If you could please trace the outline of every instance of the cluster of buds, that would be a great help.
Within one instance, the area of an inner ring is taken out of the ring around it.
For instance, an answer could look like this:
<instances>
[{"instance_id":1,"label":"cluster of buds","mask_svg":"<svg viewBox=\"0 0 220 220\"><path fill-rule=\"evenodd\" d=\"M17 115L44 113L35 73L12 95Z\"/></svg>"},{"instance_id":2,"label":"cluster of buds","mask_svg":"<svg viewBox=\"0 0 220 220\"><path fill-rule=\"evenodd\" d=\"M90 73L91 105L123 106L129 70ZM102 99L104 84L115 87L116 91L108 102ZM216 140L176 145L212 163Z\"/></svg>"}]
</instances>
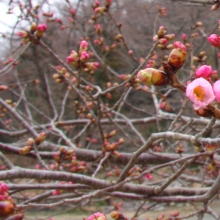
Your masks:
<instances>
[{"instance_id":1,"label":"cluster of buds","mask_svg":"<svg viewBox=\"0 0 220 220\"><path fill-rule=\"evenodd\" d=\"M12 199L9 195L8 186L4 183L0 183L0 217L7 218L6 220L22 220L24 215L21 213L16 212L16 206L13 200Z\"/></svg>"},{"instance_id":2,"label":"cluster of buds","mask_svg":"<svg viewBox=\"0 0 220 220\"><path fill-rule=\"evenodd\" d=\"M53 74L53 79L54 79L56 83L61 83L65 81L65 79L69 79L70 78L70 74L66 69L65 67L57 66L56 67L57 72Z\"/></svg>"},{"instance_id":3,"label":"cluster of buds","mask_svg":"<svg viewBox=\"0 0 220 220\"><path fill-rule=\"evenodd\" d=\"M103 145L102 150L104 152L113 152L113 154L116 154L114 155L119 156L119 154L116 150L119 146L120 145L124 143L124 139L122 138L121 138L116 142L110 143L110 140L109 139L116 135L117 131L116 130L112 130L110 133L106 134L104 134L104 137L105 141Z\"/></svg>"},{"instance_id":4,"label":"cluster of buds","mask_svg":"<svg viewBox=\"0 0 220 220\"><path fill-rule=\"evenodd\" d=\"M93 3L94 12L99 15L101 15L108 11L112 3L112 0L105 0L105 6L100 6L100 2L99 0L95 0L94 5Z\"/></svg>"},{"instance_id":5,"label":"cluster of buds","mask_svg":"<svg viewBox=\"0 0 220 220\"><path fill-rule=\"evenodd\" d=\"M68 190L60 189L54 189L56 190L52 191L51 195L52 193L52 196L59 195L66 192ZM62 185L66 184L70 185L74 184L71 182L67 182L69 183L62 181L61 183Z\"/></svg>"},{"instance_id":6,"label":"cluster of buds","mask_svg":"<svg viewBox=\"0 0 220 220\"><path fill-rule=\"evenodd\" d=\"M72 157L76 157L75 156L74 150L65 148L66 147L61 147L58 153L57 151L54 155L54 158L57 163L61 163L61 161L66 160L71 160Z\"/></svg>"},{"instance_id":7,"label":"cluster of buds","mask_svg":"<svg viewBox=\"0 0 220 220\"><path fill-rule=\"evenodd\" d=\"M175 38L175 34L166 34L167 32L164 26L160 26L157 33L153 38L153 41L158 43L157 46L159 49L168 50L173 49L173 44L168 44L168 41L173 40Z\"/></svg>"},{"instance_id":8,"label":"cluster of buds","mask_svg":"<svg viewBox=\"0 0 220 220\"><path fill-rule=\"evenodd\" d=\"M131 77L131 75L129 74L121 74L120 77L123 81L129 81L123 86L128 87L132 87L138 90L142 87L140 87L140 82L139 78L135 76L136 77Z\"/></svg>"},{"instance_id":9,"label":"cluster of buds","mask_svg":"<svg viewBox=\"0 0 220 220\"><path fill-rule=\"evenodd\" d=\"M14 68L20 63L17 61L13 61L15 60L11 57L8 58L8 59L2 62L3 65L7 65L11 63L12 63L12 68Z\"/></svg>"},{"instance_id":10,"label":"cluster of buds","mask_svg":"<svg viewBox=\"0 0 220 220\"><path fill-rule=\"evenodd\" d=\"M217 176L218 174L218 169L215 162L214 161L212 162L208 165L207 164L206 170L209 175L213 176Z\"/></svg>"},{"instance_id":11,"label":"cluster of buds","mask_svg":"<svg viewBox=\"0 0 220 220\"><path fill-rule=\"evenodd\" d=\"M158 56L156 52L154 50L153 54L149 60L147 61L146 68L158 68L159 66L157 62L156 61L158 58ZM140 61L141 63L141 60Z\"/></svg>"},{"instance_id":12,"label":"cluster of buds","mask_svg":"<svg viewBox=\"0 0 220 220\"><path fill-rule=\"evenodd\" d=\"M74 107L76 108L76 112L79 116L81 118L87 118L91 120L93 122L97 121L96 120L95 116L94 118L94 113L93 115L90 111L94 106L94 102L92 101L86 101L86 107L85 107L82 105L76 100L74 103ZM89 86L85 88L87 91L91 91L92 87L91 89Z\"/></svg>"},{"instance_id":13,"label":"cluster of buds","mask_svg":"<svg viewBox=\"0 0 220 220\"><path fill-rule=\"evenodd\" d=\"M216 150L217 148L218 150L218 145L216 144L206 144L205 149L206 147L206 151L212 152Z\"/></svg>"},{"instance_id":14,"label":"cluster of buds","mask_svg":"<svg viewBox=\"0 0 220 220\"><path fill-rule=\"evenodd\" d=\"M88 164L84 161L77 161L76 159L72 158L70 172L76 173L77 172L86 172L88 169Z\"/></svg>"},{"instance_id":15,"label":"cluster of buds","mask_svg":"<svg viewBox=\"0 0 220 220\"><path fill-rule=\"evenodd\" d=\"M91 143L96 144L98 143L98 139L97 138L93 138L87 137L85 139L86 141Z\"/></svg>"},{"instance_id":16,"label":"cluster of buds","mask_svg":"<svg viewBox=\"0 0 220 220\"><path fill-rule=\"evenodd\" d=\"M75 153L72 149L68 149L64 147L61 147L59 152L57 152L54 154L54 158L57 163L57 164L61 164L61 162L67 161L70 160L70 163L62 164L62 166L66 168L69 168L70 172L82 172L86 171L88 166L86 162L82 161L78 161ZM56 164L55 167L56 168L57 168Z\"/></svg>"},{"instance_id":17,"label":"cluster of buds","mask_svg":"<svg viewBox=\"0 0 220 220\"><path fill-rule=\"evenodd\" d=\"M103 146L102 149L103 152L111 152L116 153L116 151L120 144L121 146L122 142L123 144L124 142L123 138L121 138L116 142L111 143L107 141L105 141ZM116 154L114 155L119 155L117 154Z\"/></svg>"},{"instance_id":18,"label":"cluster of buds","mask_svg":"<svg viewBox=\"0 0 220 220\"><path fill-rule=\"evenodd\" d=\"M45 24L41 24L37 25L37 24L33 22L31 26L29 31L19 31L18 34L19 37L23 38L24 43L33 42L33 43L37 43L42 37L44 33L47 29L47 25Z\"/></svg>"},{"instance_id":19,"label":"cluster of buds","mask_svg":"<svg viewBox=\"0 0 220 220\"><path fill-rule=\"evenodd\" d=\"M33 138L29 138L27 142L27 145L23 147L19 150L19 154L23 155L27 154L32 150L35 143L35 140Z\"/></svg>"},{"instance_id":20,"label":"cluster of buds","mask_svg":"<svg viewBox=\"0 0 220 220\"><path fill-rule=\"evenodd\" d=\"M11 99L6 99L5 101L9 106L14 107L18 104L17 103L12 101Z\"/></svg>"},{"instance_id":21,"label":"cluster of buds","mask_svg":"<svg viewBox=\"0 0 220 220\"><path fill-rule=\"evenodd\" d=\"M163 71L152 68L145 68L147 69L140 70L137 75L137 78L142 82L148 85L161 86L168 85L169 83L169 79L167 75Z\"/></svg>"},{"instance_id":22,"label":"cluster of buds","mask_svg":"<svg viewBox=\"0 0 220 220\"><path fill-rule=\"evenodd\" d=\"M118 166L115 166L114 169L108 172L107 175L107 176L111 177L110 176L116 177L120 176L121 172Z\"/></svg>"},{"instance_id":23,"label":"cluster of buds","mask_svg":"<svg viewBox=\"0 0 220 220\"><path fill-rule=\"evenodd\" d=\"M128 174L130 177L134 177L139 175L143 172L142 168L138 166L136 166L132 167L129 171Z\"/></svg>"},{"instance_id":24,"label":"cluster of buds","mask_svg":"<svg viewBox=\"0 0 220 220\"><path fill-rule=\"evenodd\" d=\"M173 110L169 103L165 100L164 100L160 103L159 107L160 109L165 111L168 112L172 112Z\"/></svg>"},{"instance_id":25,"label":"cluster of buds","mask_svg":"<svg viewBox=\"0 0 220 220\"><path fill-rule=\"evenodd\" d=\"M80 43L78 52L74 50L72 51L71 51L70 55L66 58L66 62L71 65L75 67L76 68L84 68L85 73L86 72L90 72L88 73L93 74L96 69L98 68L99 64L98 62L88 62L89 59L91 55L91 52L88 51L88 42L84 40L83 39Z\"/></svg>"},{"instance_id":26,"label":"cluster of buds","mask_svg":"<svg viewBox=\"0 0 220 220\"><path fill-rule=\"evenodd\" d=\"M198 56L193 56L193 61L199 63L200 64L204 64L204 63L207 59L206 52L205 51L201 51Z\"/></svg>"}]
</instances>

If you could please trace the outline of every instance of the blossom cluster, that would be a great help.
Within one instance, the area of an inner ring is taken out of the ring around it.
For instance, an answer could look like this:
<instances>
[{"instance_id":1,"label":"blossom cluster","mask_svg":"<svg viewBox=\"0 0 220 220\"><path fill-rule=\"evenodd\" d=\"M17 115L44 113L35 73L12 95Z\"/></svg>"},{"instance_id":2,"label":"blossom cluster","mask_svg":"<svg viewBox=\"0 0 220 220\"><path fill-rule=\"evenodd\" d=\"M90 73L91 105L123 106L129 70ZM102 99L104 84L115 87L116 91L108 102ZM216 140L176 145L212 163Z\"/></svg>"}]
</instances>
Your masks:
<instances>
[{"instance_id":1,"label":"blossom cluster","mask_svg":"<svg viewBox=\"0 0 220 220\"><path fill-rule=\"evenodd\" d=\"M66 61L69 64L75 67L75 68L79 68L82 66L86 72L90 72L92 74L98 68L99 64L98 62L88 62L88 61L90 57L90 52L88 51L88 47L89 47L88 43L86 40L82 40L80 43L78 52L74 50L72 51L71 52L69 56L67 56Z\"/></svg>"}]
</instances>

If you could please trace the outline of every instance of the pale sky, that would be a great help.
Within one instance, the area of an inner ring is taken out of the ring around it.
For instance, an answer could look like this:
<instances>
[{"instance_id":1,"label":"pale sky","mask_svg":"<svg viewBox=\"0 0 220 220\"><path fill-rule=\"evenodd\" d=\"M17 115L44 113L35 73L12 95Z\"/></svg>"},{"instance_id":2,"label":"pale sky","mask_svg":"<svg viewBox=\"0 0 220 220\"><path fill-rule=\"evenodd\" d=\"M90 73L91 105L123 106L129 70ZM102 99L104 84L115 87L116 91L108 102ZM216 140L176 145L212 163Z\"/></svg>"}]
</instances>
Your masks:
<instances>
[{"instance_id":1,"label":"pale sky","mask_svg":"<svg viewBox=\"0 0 220 220\"><path fill-rule=\"evenodd\" d=\"M0 0L0 30L1 34L3 31L3 33L7 31L8 30L9 30L8 26L12 26L16 21L16 17L12 14L7 14L8 8L7 3L4 3L7 1Z\"/></svg>"}]
</instances>

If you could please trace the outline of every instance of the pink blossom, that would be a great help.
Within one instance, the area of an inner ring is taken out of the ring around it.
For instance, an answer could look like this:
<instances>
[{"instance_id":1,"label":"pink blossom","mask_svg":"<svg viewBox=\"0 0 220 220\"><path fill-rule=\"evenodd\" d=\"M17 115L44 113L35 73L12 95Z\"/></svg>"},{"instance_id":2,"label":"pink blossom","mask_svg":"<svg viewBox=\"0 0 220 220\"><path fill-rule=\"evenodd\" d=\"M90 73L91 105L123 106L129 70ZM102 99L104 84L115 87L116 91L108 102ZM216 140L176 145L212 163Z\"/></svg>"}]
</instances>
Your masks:
<instances>
[{"instance_id":1,"label":"pink blossom","mask_svg":"<svg viewBox=\"0 0 220 220\"><path fill-rule=\"evenodd\" d=\"M186 51L186 48L184 44L179 41L175 41L177 42L174 42L174 48L178 49L176 48L178 48L184 51Z\"/></svg>"},{"instance_id":2,"label":"pink blossom","mask_svg":"<svg viewBox=\"0 0 220 220\"><path fill-rule=\"evenodd\" d=\"M40 24L37 26L37 30L40 32L45 32L47 29L47 25L45 24Z\"/></svg>"},{"instance_id":3,"label":"pink blossom","mask_svg":"<svg viewBox=\"0 0 220 220\"><path fill-rule=\"evenodd\" d=\"M187 85L186 92L186 96L194 103L193 106L195 110L198 110L200 108L204 108L215 100L215 96L213 92L211 84L206 80L203 78L197 78L192 82Z\"/></svg>"},{"instance_id":4,"label":"pink blossom","mask_svg":"<svg viewBox=\"0 0 220 220\"><path fill-rule=\"evenodd\" d=\"M213 34L208 37L207 38L211 45L215 47L220 48L220 38L217 34Z\"/></svg>"},{"instance_id":5,"label":"pink blossom","mask_svg":"<svg viewBox=\"0 0 220 220\"><path fill-rule=\"evenodd\" d=\"M107 218L105 214L103 213L98 212L96 213L95 213L87 218L86 220L107 220Z\"/></svg>"},{"instance_id":6,"label":"pink blossom","mask_svg":"<svg viewBox=\"0 0 220 220\"><path fill-rule=\"evenodd\" d=\"M209 64L209 66L207 65L203 65L201 66L196 70L195 74L196 78L201 78L199 77L207 78L211 77L212 73L212 68Z\"/></svg>"},{"instance_id":7,"label":"pink blossom","mask_svg":"<svg viewBox=\"0 0 220 220\"><path fill-rule=\"evenodd\" d=\"M220 80L217 80L213 85L213 90L215 97L218 102L220 102Z\"/></svg>"}]
</instances>

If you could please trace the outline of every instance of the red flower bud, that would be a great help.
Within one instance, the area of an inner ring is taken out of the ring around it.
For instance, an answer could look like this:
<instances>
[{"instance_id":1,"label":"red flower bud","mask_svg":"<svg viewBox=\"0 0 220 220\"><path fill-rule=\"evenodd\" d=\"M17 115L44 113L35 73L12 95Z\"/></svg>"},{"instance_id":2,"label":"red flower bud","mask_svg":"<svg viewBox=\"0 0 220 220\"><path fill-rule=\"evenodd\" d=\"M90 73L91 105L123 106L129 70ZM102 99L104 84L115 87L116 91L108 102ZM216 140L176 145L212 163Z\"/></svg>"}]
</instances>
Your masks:
<instances>
[{"instance_id":1,"label":"red flower bud","mask_svg":"<svg viewBox=\"0 0 220 220\"><path fill-rule=\"evenodd\" d=\"M12 202L8 200L3 200L5 201L0 201L0 216L3 217L7 217L13 213L14 213L15 208L15 204Z\"/></svg>"}]
</instances>

